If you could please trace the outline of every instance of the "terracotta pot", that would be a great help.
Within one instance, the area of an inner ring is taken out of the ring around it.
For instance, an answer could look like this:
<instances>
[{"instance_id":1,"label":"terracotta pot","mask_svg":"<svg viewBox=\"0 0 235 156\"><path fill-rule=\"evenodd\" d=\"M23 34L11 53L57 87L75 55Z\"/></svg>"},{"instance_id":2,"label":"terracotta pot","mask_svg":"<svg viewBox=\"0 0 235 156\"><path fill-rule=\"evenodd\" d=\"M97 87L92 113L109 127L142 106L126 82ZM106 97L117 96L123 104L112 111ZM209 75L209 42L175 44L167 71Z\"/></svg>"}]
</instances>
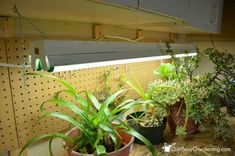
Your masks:
<instances>
[{"instance_id":1,"label":"terracotta pot","mask_svg":"<svg viewBox=\"0 0 235 156\"><path fill-rule=\"evenodd\" d=\"M119 133L122 138L124 147L123 147L117 151L112 152L108 153L107 152L107 156L128 156L131 150L132 150L134 139L134 137L126 133L120 132L122 133ZM65 147L67 147L65 142L63 142L65 148L68 152L68 156L93 156L93 154L85 154L74 151L69 150ZM78 132L79 132L77 128L75 128L71 129L68 133L67 131L66 135L73 137L77 136Z\"/></svg>"},{"instance_id":2,"label":"terracotta pot","mask_svg":"<svg viewBox=\"0 0 235 156\"><path fill-rule=\"evenodd\" d=\"M183 100L180 101L170 107L170 114L168 120L169 125L171 129L171 130L175 132L177 125L180 126L184 126L185 122L184 112L185 110L185 104ZM198 125L195 124L195 120L191 119L188 119L186 128L187 134L193 134L197 132L198 130Z\"/></svg>"}]
</instances>

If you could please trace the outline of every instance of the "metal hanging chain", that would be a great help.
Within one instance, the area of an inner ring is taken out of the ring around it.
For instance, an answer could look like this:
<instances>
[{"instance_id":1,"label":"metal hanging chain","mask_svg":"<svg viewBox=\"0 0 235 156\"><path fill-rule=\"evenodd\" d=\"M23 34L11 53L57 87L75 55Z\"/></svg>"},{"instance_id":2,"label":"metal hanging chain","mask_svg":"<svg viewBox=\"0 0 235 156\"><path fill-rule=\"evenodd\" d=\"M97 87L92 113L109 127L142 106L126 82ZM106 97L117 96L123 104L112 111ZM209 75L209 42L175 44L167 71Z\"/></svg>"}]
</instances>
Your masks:
<instances>
[{"instance_id":1,"label":"metal hanging chain","mask_svg":"<svg viewBox=\"0 0 235 156\"><path fill-rule=\"evenodd\" d=\"M13 7L13 9L14 13L21 19L27 22L35 31L39 33L40 37L45 37L46 35L46 33L42 31L29 20L22 15L18 10L15 4Z\"/></svg>"},{"instance_id":2,"label":"metal hanging chain","mask_svg":"<svg viewBox=\"0 0 235 156\"><path fill-rule=\"evenodd\" d=\"M23 34L22 21L23 23L21 14L19 14L15 5L14 6L13 11L17 14L18 18L18 24L19 34L20 42L19 49L22 56L21 56L23 65L22 72L23 73L22 76L24 87L27 92L28 92L28 87L26 75L27 71L26 66L26 60L25 45L25 40L22 38L24 37Z\"/></svg>"},{"instance_id":3,"label":"metal hanging chain","mask_svg":"<svg viewBox=\"0 0 235 156\"><path fill-rule=\"evenodd\" d=\"M27 92L29 91L28 88L26 73L27 73L26 62L27 54L26 56L25 47L25 43L23 31L23 21L26 21L33 29L39 33L40 37L45 37L46 34L35 26L32 22L28 20L20 13L19 12L15 4L13 7L13 12L17 15L18 19L19 34L20 42L19 48L22 55L22 60L23 64L22 67L23 65L22 71L23 75L22 76L24 87Z\"/></svg>"}]
</instances>

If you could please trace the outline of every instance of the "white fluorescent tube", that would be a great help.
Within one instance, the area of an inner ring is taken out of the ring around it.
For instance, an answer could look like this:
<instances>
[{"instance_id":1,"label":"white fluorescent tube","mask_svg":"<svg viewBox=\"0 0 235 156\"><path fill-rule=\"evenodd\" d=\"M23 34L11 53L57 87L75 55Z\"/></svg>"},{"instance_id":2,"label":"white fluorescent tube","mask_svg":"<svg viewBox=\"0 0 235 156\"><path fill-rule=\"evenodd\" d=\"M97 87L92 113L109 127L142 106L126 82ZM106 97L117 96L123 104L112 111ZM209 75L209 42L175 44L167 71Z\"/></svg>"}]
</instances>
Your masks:
<instances>
[{"instance_id":1,"label":"white fluorescent tube","mask_svg":"<svg viewBox=\"0 0 235 156\"><path fill-rule=\"evenodd\" d=\"M139 58L125 59L119 60L107 61L99 62L87 63L71 65L59 66L55 66L53 72L59 72L75 70L82 69L97 67L112 65L126 64L131 63L141 62L150 61L166 59L170 59L172 57L169 55L162 55L164 56L159 56L149 57ZM182 57L196 56L198 54L196 53L190 53L186 54L176 54L176 56L177 58Z\"/></svg>"}]
</instances>

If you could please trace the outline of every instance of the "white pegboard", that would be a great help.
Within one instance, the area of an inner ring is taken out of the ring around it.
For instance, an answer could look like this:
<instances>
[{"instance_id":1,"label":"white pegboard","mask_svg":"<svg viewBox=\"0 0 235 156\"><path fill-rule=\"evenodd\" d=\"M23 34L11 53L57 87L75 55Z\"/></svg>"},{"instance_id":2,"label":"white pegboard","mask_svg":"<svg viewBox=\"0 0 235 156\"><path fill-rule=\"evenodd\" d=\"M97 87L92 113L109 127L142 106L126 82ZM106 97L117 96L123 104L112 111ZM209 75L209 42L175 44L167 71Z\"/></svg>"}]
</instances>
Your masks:
<instances>
[{"instance_id":1,"label":"white pegboard","mask_svg":"<svg viewBox=\"0 0 235 156\"><path fill-rule=\"evenodd\" d=\"M3 151L8 151L14 149L18 147L17 135L16 130L15 121L13 108L11 94L11 89L9 79L8 68L2 67L0 67L0 94L1 92L0 101L0 109L1 107L0 116L0 152ZM7 63L6 49L5 46L5 40L1 39L0 40L0 62L3 63Z\"/></svg>"},{"instance_id":2,"label":"white pegboard","mask_svg":"<svg viewBox=\"0 0 235 156\"><path fill-rule=\"evenodd\" d=\"M39 106L45 101L52 97L54 93L62 89L62 86L56 82L52 80L47 79L43 77L27 76L28 91L25 90L22 75L22 69L16 68L10 68L9 71L10 75L10 79L7 81L10 81L11 85L8 84L8 88L11 88L15 115L15 123L9 121L9 124L14 125L16 124L18 136L19 145L22 146L29 139L34 136L37 136L44 133L49 133L63 130L68 128L68 124L61 120L52 118L42 121L37 125L36 125L33 130L33 126L41 114L39 111ZM104 71L111 70L111 74L112 78L111 84L115 84L120 75L125 74L134 74L139 80L143 86L147 86L150 81L154 79L153 73L153 69L160 63L156 61L150 61L152 62L147 62L119 65L101 67L86 69L79 70L71 72L67 72L55 73L54 75L62 78L70 83L75 86L78 91L84 90L88 90L93 91L100 86L100 82ZM7 40L6 44L8 57L8 63L15 64L22 64L22 53L19 49L20 42L17 40L10 39L12 40ZM71 113L68 109L60 108L54 105L47 105L46 107L47 111L62 111L66 113ZM29 47L29 42L27 39L24 43L24 50L25 56L27 56ZM27 72L32 72L32 69L27 69ZM11 95L6 96L11 98Z\"/></svg>"}]
</instances>

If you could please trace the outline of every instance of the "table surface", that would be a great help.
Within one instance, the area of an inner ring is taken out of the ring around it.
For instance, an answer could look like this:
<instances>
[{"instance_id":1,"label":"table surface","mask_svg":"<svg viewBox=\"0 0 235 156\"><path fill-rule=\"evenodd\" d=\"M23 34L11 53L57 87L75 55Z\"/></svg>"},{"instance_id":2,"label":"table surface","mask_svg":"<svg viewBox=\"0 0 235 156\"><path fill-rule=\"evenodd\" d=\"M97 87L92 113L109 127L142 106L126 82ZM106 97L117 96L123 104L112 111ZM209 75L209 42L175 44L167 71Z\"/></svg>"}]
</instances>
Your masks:
<instances>
[{"instance_id":1,"label":"table surface","mask_svg":"<svg viewBox=\"0 0 235 156\"><path fill-rule=\"evenodd\" d=\"M211 131L203 132L198 133L190 136L188 136L185 138L175 136L174 133L173 133L166 129L165 131L163 144L155 145L156 151L157 149L158 156L235 156L235 147L234 138L232 138L228 141L227 142L222 140L215 140L214 141L213 136ZM45 142L38 145L31 146L28 150L28 156L49 156L48 149L48 142ZM148 149L144 146L142 145L134 144L132 152L131 151L130 156L151 156L151 154ZM57 139L53 140L52 148L55 156L67 156L67 152L63 149L61 140ZM165 152L162 148L165 142L168 146L175 142L174 149L182 149L180 150L182 151L177 151ZM231 127L231 132L232 130L235 138L235 136L235 117L231 118L229 118L229 122ZM195 148L195 147L199 149L204 149L204 152L203 150L199 151L200 150L188 152L182 150L183 149L190 149ZM218 149L223 149L221 148L228 149L232 150L230 151L222 152L218 152ZM213 149L217 151L212 152L208 151L208 149Z\"/></svg>"}]
</instances>

